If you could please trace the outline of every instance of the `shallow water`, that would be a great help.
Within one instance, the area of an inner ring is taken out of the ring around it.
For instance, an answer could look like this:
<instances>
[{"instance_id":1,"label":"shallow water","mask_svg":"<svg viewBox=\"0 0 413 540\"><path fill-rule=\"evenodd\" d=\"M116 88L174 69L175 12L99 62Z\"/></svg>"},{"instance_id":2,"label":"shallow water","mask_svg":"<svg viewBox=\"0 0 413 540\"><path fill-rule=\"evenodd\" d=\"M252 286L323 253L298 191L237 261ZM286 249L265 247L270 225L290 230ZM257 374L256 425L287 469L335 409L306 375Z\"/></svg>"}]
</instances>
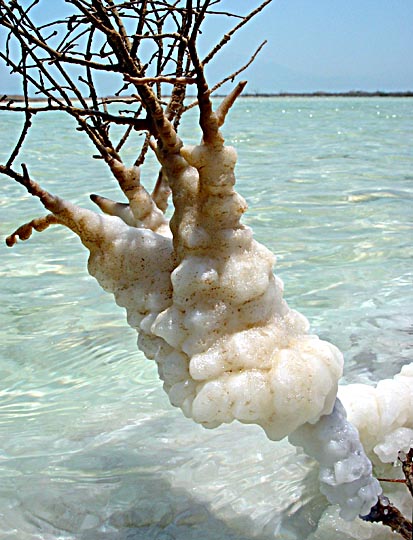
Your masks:
<instances>
[{"instance_id":1,"label":"shallow water","mask_svg":"<svg viewBox=\"0 0 413 540\"><path fill-rule=\"evenodd\" d=\"M315 532L326 503L318 491L311 462L284 442L271 444L257 427L235 424L208 431L196 425L171 407L159 383L155 366L136 349L136 334L127 327L123 312L86 272L86 255L77 239L66 229L54 227L11 249L1 246L0 289L0 334L2 346L0 361L0 539L18 540L235 539L353 539L350 528L333 536L326 522ZM276 272L285 282L285 299L309 318L315 333L339 346L346 358L345 381L373 382L396 373L411 358L413 309L411 281L413 196L413 103L408 99L363 99L245 98L238 101L224 130L226 140L238 149L237 186L250 205L243 221L253 227L256 238L278 254ZM103 164L88 157L94 153L85 137L72 130L72 122L56 113L37 118L22 157L32 174L46 189L90 208L89 194L95 192L118 199L119 195ZM2 239L23 222L42 214L39 204L8 178L2 178L0 221ZM4 162L22 123L18 115L1 113L0 162ZM187 117L181 134L186 142L197 142L196 116ZM156 167L152 160L143 180L155 178ZM126 151L133 158L133 147Z\"/></svg>"}]
</instances>

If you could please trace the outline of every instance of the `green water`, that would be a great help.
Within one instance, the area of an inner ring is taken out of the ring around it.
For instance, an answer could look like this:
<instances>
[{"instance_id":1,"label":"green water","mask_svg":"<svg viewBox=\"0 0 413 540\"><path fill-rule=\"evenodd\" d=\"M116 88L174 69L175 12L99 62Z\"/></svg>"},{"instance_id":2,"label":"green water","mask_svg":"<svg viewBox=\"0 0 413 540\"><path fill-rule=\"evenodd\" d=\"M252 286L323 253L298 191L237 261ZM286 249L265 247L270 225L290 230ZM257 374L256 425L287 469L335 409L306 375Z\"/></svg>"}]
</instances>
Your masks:
<instances>
[{"instance_id":1,"label":"green water","mask_svg":"<svg viewBox=\"0 0 413 540\"><path fill-rule=\"evenodd\" d=\"M2 346L0 364L0 540L124 540L128 539L187 540L309 539L326 504L316 489L315 473L306 457L297 454L286 442L270 443L258 428L235 424L207 432L171 407L159 383L155 366L136 349L136 334L126 326L124 314L85 271L87 256L77 239L64 228L54 227L11 249L1 246L0 333ZM243 222L253 227L256 237L278 255L276 272L284 280L286 301L309 317L314 332L339 346L346 358L345 380L371 383L395 373L411 359L413 307L412 297L413 137L413 102L408 99L269 99L247 98L238 101L223 132L227 141L238 149L237 187L250 206ZM38 117L22 156L32 176L51 192L92 208L87 195L93 192L120 199L117 187L101 162L89 158L94 152L84 135L74 132L72 121L56 113ZM43 213L39 204L5 176L1 189L0 220L2 240L20 224ZM12 113L0 113L0 162L4 162L20 130L22 118ZM186 119L181 135L187 143L198 141L195 113ZM152 158L142 180L151 183L157 172ZM133 146L125 154L133 160Z\"/></svg>"}]
</instances>

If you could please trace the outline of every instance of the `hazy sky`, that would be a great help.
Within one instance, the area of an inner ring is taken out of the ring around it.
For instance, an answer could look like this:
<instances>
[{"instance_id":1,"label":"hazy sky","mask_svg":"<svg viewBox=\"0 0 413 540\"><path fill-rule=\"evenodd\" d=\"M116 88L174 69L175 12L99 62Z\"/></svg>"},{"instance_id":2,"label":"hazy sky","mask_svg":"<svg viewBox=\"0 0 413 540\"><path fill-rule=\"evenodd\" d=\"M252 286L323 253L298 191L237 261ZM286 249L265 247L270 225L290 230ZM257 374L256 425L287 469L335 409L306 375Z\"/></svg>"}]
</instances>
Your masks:
<instances>
[{"instance_id":1,"label":"hazy sky","mask_svg":"<svg viewBox=\"0 0 413 540\"><path fill-rule=\"evenodd\" d=\"M413 0L275 0L245 29L236 42L238 49L234 56L239 56L239 64L246 58L259 42L266 38L268 43L255 63L249 69L247 75L250 91L281 91L348 90L352 89L375 90L413 90ZM250 0L233 0L232 5L251 4Z\"/></svg>"},{"instance_id":2,"label":"hazy sky","mask_svg":"<svg viewBox=\"0 0 413 540\"><path fill-rule=\"evenodd\" d=\"M370 90L413 90L413 0L275 0L236 37L230 47L218 57L207 73L212 82L244 64L262 40L267 39L268 43L255 62L243 76L249 80L248 92L311 91L344 91L353 89ZM226 19L222 21L215 19L205 29L200 45L209 51L215 36L225 28L229 28L234 23ZM20 91L17 84L8 75L3 65L0 69L0 93L16 93ZM247 12L259 4L257 0L226 0L223 6ZM43 0L43 4L58 12L62 0ZM110 85L102 79L100 83L100 94L111 93Z\"/></svg>"}]
</instances>

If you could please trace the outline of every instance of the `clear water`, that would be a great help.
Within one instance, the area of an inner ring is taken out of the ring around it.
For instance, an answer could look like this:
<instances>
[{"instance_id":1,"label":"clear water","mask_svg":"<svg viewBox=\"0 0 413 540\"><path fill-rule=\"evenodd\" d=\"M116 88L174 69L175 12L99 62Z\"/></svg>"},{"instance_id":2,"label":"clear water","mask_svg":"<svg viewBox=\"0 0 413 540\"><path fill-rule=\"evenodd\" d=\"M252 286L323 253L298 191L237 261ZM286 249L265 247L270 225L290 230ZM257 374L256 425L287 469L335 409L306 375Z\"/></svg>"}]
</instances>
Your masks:
<instances>
[{"instance_id":1,"label":"clear water","mask_svg":"<svg viewBox=\"0 0 413 540\"><path fill-rule=\"evenodd\" d=\"M86 272L86 255L77 239L68 231L56 226L11 249L1 246L0 331L2 347L0 361L0 536L1 540L99 540L154 539L213 540L353 538L351 531L336 533L329 530L314 532L326 502L317 492L316 474L309 461L284 442L271 444L257 427L235 424L208 431L194 424L170 406L158 380L155 366L136 349L136 334L127 327L123 313ZM411 357L413 308L411 282L413 195L413 102L407 99L272 99L245 98L236 103L223 134L238 149L237 186L250 205L244 221L253 227L256 237L278 255L277 273L284 279L286 300L309 318L316 333L339 346L346 358L345 381L373 382L396 373ZM37 118L22 157L32 174L47 190L89 207L89 192L116 198L120 197L102 162L90 159L93 150L83 135L73 131L72 121L56 113ZM2 178L0 221L2 239L23 222L43 213L39 204L8 178ZM0 113L0 162L4 162L23 121L17 114ZM195 114L184 122L182 135L187 142L198 142ZM157 171L153 161L146 176L151 181ZM132 159L132 146L126 151Z\"/></svg>"}]
</instances>

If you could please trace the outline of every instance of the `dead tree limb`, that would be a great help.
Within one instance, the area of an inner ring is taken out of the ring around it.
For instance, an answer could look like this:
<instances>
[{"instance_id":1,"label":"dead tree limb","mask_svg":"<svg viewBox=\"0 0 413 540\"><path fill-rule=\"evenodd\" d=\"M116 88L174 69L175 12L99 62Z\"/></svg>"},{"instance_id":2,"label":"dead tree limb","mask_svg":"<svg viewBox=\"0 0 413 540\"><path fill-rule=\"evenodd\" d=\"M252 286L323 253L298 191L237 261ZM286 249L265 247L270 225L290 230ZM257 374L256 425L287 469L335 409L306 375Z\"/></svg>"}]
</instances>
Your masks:
<instances>
[{"instance_id":1,"label":"dead tree limb","mask_svg":"<svg viewBox=\"0 0 413 540\"><path fill-rule=\"evenodd\" d=\"M204 139L217 142L220 126L243 85L236 87L230 98L223 103L217 114L213 111L210 96L211 90L206 82L203 65L212 61L238 31L271 1L262 2L245 16L225 9L226 0L146 0L139 2L115 2L111 0L66 0L68 15L37 24L36 10L41 9L43 0L36 0L28 6L18 0L0 0L0 25L7 35L6 47L0 51L0 59L15 73L21 75L23 100L17 103L7 98L0 100L0 109L24 115L25 119L21 132L9 157L0 171L20 182L30 190L26 176L13 168L36 116L54 111L68 114L77 122L78 130L86 134L97 150L97 157L104 160L131 205L130 193L126 191L124 179L135 175L132 183L141 200L152 201L149 206L165 211L170 190L165 169L161 171L151 196L140 184L138 169L144 163L151 136L157 141L157 151L178 155L182 144L177 133L182 115L187 110L184 103L189 85L196 85ZM198 40L206 20L212 17L236 18L237 23L228 33L218 39L202 63L198 53ZM103 99L98 91L97 76L105 72L116 76L113 96ZM130 208L124 212L123 204L97 196L93 199L106 211L129 215ZM129 142L135 141L137 152L130 166L124 163L123 150ZM253 61L258 51L243 67L217 83L213 88L220 88L224 82L233 79ZM169 98L163 101L162 92L164 85L171 89ZM120 111L115 102L128 102L128 111ZM143 139L134 140L136 131L147 133ZM32 220L31 230L44 222ZM33 103L32 97L44 99L44 103ZM135 217L141 215L133 200ZM121 135L115 126L126 126ZM16 57L16 43L21 52ZM21 231L24 237L30 227Z\"/></svg>"}]
</instances>

